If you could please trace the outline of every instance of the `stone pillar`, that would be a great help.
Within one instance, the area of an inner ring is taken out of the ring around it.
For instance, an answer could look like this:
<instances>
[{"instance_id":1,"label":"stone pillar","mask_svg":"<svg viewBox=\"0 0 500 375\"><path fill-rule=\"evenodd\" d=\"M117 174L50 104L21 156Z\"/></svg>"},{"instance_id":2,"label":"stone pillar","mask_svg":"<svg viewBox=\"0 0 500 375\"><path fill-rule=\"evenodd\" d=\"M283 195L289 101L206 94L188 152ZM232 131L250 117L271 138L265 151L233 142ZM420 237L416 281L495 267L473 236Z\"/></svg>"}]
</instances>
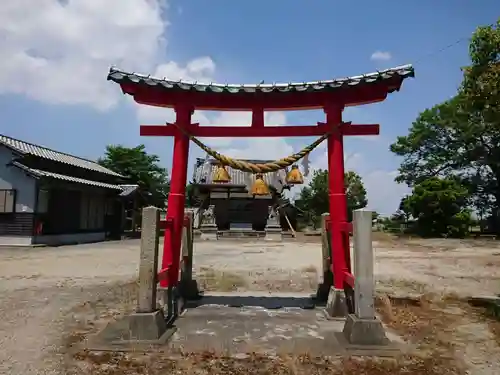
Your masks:
<instances>
[{"instance_id":1,"label":"stone pillar","mask_svg":"<svg viewBox=\"0 0 500 375\"><path fill-rule=\"evenodd\" d=\"M181 297L186 300L193 299L198 299L200 294L196 280L193 279L193 261L194 239L193 227L194 227L194 212L186 212L185 215L188 219L189 224L184 227L182 242L182 261L181 265L180 288L179 292Z\"/></svg>"},{"instance_id":2,"label":"stone pillar","mask_svg":"<svg viewBox=\"0 0 500 375\"><path fill-rule=\"evenodd\" d=\"M374 257L372 245L372 212L367 210L354 210L353 217L354 255L355 297L355 314L349 314L346 321L343 332L347 339L351 344L362 345L383 345L388 343L384 328L381 322L376 317L374 305L375 284L374 273Z\"/></svg>"},{"instance_id":3,"label":"stone pillar","mask_svg":"<svg viewBox=\"0 0 500 375\"><path fill-rule=\"evenodd\" d=\"M142 222L141 244L140 251L138 306L137 312L153 312L156 308L157 279L156 274L158 267L159 224L160 218L160 212L158 208L154 207L147 207L143 209Z\"/></svg>"},{"instance_id":4,"label":"stone pillar","mask_svg":"<svg viewBox=\"0 0 500 375\"><path fill-rule=\"evenodd\" d=\"M200 206L198 209L195 209L193 219L193 226L195 229L199 229L201 225L201 218L203 214L203 210Z\"/></svg>"},{"instance_id":5,"label":"stone pillar","mask_svg":"<svg viewBox=\"0 0 500 375\"><path fill-rule=\"evenodd\" d=\"M139 283L138 302L136 313L131 315L129 321L129 330L132 339L139 340L157 340L166 330L166 325L164 316L162 310L157 308L156 293L157 295L157 283L158 257L160 210L155 207L147 207L143 208L139 272Z\"/></svg>"},{"instance_id":6,"label":"stone pillar","mask_svg":"<svg viewBox=\"0 0 500 375\"><path fill-rule=\"evenodd\" d=\"M319 284L316 296L317 299L322 302L327 302L328 298L329 292L333 284L333 276L331 262L331 252L329 236L327 225L329 218L329 213L323 213L321 219L321 232L322 254L322 273L323 279L321 284Z\"/></svg>"},{"instance_id":7,"label":"stone pillar","mask_svg":"<svg viewBox=\"0 0 500 375\"><path fill-rule=\"evenodd\" d=\"M204 239L210 240L217 239L217 228L215 220L215 205L210 205L203 213L201 225L202 237Z\"/></svg>"},{"instance_id":8,"label":"stone pillar","mask_svg":"<svg viewBox=\"0 0 500 375\"><path fill-rule=\"evenodd\" d=\"M282 240L281 233L281 227L279 223L279 218L277 213L270 204L268 207L268 217L265 229L266 235L265 240L280 241Z\"/></svg>"}]
</instances>

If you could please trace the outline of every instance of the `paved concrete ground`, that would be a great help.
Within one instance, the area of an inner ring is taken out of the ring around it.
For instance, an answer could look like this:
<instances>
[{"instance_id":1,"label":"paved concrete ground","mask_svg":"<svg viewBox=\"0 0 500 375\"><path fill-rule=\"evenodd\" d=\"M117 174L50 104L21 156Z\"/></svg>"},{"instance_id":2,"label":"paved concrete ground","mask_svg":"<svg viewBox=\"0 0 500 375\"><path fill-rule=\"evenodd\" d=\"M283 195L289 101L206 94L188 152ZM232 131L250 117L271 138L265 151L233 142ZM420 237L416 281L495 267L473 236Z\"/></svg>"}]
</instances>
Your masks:
<instances>
[{"instance_id":1,"label":"paved concrete ground","mask_svg":"<svg viewBox=\"0 0 500 375\"><path fill-rule=\"evenodd\" d=\"M54 374L65 373L62 349L65 343L61 339L69 328L64 324L69 319L78 320L82 326L98 326L95 320L106 320L133 306L133 289L117 287L136 278L139 253L139 240L129 240L96 244L47 248L0 248L0 374ZM469 294L498 292L500 276L500 251L496 242L439 240L419 241L385 241L376 243L376 271L380 287L406 291L414 289ZM198 275L209 289L227 285L222 281L230 280L232 291L290 291L294 293L314 291L321 262L320 243L229 243L200 242L195 245L195 267Z\"/></svg>"},{"instance_id":2,"label":"paved concrete ground","mask_svg":"<svg viewBox=\"0 0 500 375\"><path fill-rule=\"evenodd\" d=\"M314 356L357 355L396 356L409 349L401 337L387 329L389 344L373 346L362 346L349 344L342 333L346 319L330 319L326 316L323 305L315 305L313 297L306 293L270 293L249 292L216 292L208 293L200 300L188 302L183 313L175 322L173 336L170 329L154 350L161 350L171 354L180 352L207 352L237 356L247 353L258 353L268 355L283 355L296 356L306 353ZM122 351L152 351L149 343L130 343L128 317L107 324L105 329L90 337L81 347L93 351L109 350Z\"/></svg>"},{"instance_id":3,"label":"paved concrete ground","mask_svg":"<svg viewBox=\"0 0 500 375\"><path fill-rule=\"evenodd\" d=\"M256 352L271 355L287 354L296 355L307 353L315 356L340 354L360 352L359 348L349 347L343 338L342 332L345 320L327 320L322 306L315 306L309 295L298 293L293 296L288 293L276 293L271 296L254 292L235 292L225 293L215 292L205 296L202 300L188 304L186 312L176 323L178 330L172 338L171 346L190 352L205 350L236 355L240 353ZM389 347L368 348L362 354L383 354L393 355L398 353L393 345ZM388 331L389 337L396 343L402 343L401 339Z\"/></svg>"}]
</instances>

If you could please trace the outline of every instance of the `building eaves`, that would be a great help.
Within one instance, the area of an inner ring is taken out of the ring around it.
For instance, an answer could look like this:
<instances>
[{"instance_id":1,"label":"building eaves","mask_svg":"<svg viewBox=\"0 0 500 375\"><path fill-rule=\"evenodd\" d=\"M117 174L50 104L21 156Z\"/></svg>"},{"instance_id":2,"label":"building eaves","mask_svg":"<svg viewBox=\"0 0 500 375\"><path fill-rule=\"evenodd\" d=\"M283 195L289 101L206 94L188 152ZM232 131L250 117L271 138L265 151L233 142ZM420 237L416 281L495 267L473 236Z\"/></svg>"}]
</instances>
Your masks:
<instances>
[{"instance_id":1,"label":"building eaves","mask_svg":"<svg viewBox=\"0 0 500 375\"><path fill-rule=\"evenodd\" d=\"M14 161L12 165L18 168L23 170L28 173L37 178L49 178L69 182L91 186L109 189L123 191L123 189L120 185L116 185L102 182L89 180L61 174L42 170L28 167L18 162Z\"/></svg>"},{"instance_id":2,"label":"building eaves","mask_svg":"<svg viewBox=\"0 0 500 375\"><path fill-rule=\"evenodd\" d=\"M29 155L77 167L117 177L123 178L125 177L109 169L102 166L95 162L68 154L60 152L41 146L33 144L20 140L0 134L0 145L2 145L21 155Z\"/></svg>"},{"instance_id":3,"label":"building eaves","mask_svg":"<svg viewBox=\"0 0 500 375\"><path fill-rule=\"evenodd\" d=\"M139 185L135 184L136 185L129 184L127 185L119 185L119 186L122 190L123 191L119 194L121 197L125 197L135 192L139 189Z\"/></svg>"},{"instance_id":4,"label":"building eaves","mask_svg":"<svg viewBox=\"0 0 500 375\"><path fill-rule=\"evenodd\" d=\"M179 80L173 80L166 78L159 78L136 73L123 71L112 67L109 72L107 79L119 84L128 83L139 84L154 87L168 91L193 91L209 93L229 93L233 94L242 93L249 93L298 92L312 92L333 91L360 85L371 84L397 77L404 79L414 76L414 69L412 65L405 65L396 67L362 75L326 80L306 82L283 83L235 84L203 83L195 81Z\"/></svg>"}]
</instances>

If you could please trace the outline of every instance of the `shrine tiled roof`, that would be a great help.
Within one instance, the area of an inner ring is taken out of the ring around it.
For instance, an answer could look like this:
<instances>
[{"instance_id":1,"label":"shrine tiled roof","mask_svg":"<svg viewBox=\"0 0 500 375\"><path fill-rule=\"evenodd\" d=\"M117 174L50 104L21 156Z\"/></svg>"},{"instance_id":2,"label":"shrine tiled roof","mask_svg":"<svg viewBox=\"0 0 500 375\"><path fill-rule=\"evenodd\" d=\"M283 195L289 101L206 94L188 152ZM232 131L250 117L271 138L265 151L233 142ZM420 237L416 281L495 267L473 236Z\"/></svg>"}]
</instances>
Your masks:
<instances>
[{"instance_id":1,"label":"shrine tiled roof","mask_svg":"<svg viewBox=\"0 0 500 375\"><path fill-rule=\"evenodd\" d=\"M92 161L68 154L60 152L38 145L37 145L13 138L0 134L0 144L8 148L21 155L28 155L61 163L113 176L120 177L124 177L119 174Z\"/></svg>"},{"instance_id":2,"label":"shrine tiled roof","mask_svg":"<svg viewBox=\"0 0 500 375\"><path fill-rule=\"evenodd\" d=\"M217 161L213 160L208 160L202 164L200 163L195 166L193 178L198 184L213 184L212 178L215 174L217 167ZM255 181L255 175L251 173L245 172L226 166L228 173L231 178L230 184L243 186L249 190ZM269 185L279 188L283 184L285 184L286 174L286 170L278 170L280 171L263 174L264 181ZM254 163L266 163L272 160L245 160Z\"/></svg>"},{"instance_id":3,"label":"shrine tiled roof","mask_svg":"<svg viewBox=\"0 0 500 375\"><path fill-rule=\"evenodd\" d=\"M123 71L112 67L109 72L107 79L120 84L125 83L139 84L158 88L169 91L193 91L211 93L229 93L233 94L242 93L253 93L260 92L264 93L281 92L303 92L312 91L316 92L336 90L361 85L368 85L395 78L396 77L403 79L410 77L414 77L414 68L410 64L383 70L362 75L326 80L306 82L284 83L266 83L262 82L257 84L234 84L204 83L195 81L179 80L174 80L166 78L159 78L141 74Z\"/></svg>"}]
</instances>

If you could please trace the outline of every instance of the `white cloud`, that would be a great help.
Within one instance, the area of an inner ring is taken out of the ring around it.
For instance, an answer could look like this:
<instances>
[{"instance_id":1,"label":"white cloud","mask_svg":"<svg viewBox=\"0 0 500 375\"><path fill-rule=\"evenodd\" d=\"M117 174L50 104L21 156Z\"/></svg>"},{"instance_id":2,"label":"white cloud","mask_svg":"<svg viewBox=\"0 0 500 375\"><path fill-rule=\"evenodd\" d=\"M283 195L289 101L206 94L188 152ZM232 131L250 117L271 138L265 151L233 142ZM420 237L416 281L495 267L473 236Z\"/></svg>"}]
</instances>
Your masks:
<instances>
[{"instance_id":1,"label":"white cloud","mask_svg":"<svg viewBox=\"0 0 500 375\"><path fill-rule=\"evenodd\" d=\"M0 16L0 93L13 93L25 95L30 98L52 104L86 104L101 109L108 108L117 102L122 93L105 80L110 65L117 64L124 68L137 71L149 71L161 55L166 45L166 41L163 37L167 23L162 17L162 11L167 7L163 0L71 0L63 2L56 0L37 0L35 7L32 0L3 0ZM200 63L194 67L200 69Z\"/></svg>"},{"instance_id":2,"label":"white cloud","mask_svg":"<svg viewBox=\"0 0 500 375\"><path fill-rule=\"evenodd\" d=\"M387 61L391 59L392 57L391 53L386 51L376 51L371 55L370 59L374 61Z\"/></svg>"},{"instance_id":3,"label":"white cloud","mask_svg":"<svg viewBox=\"0 0 500 375\"><path fill-rule=\"evenodd\" d=\"M397 175L397 171L376 170L371 172L362 174L362 176L368 195L368 207L376 211L381 215L388 216L396 211L403 196L411 193L411 189L406 184L397 184L394 180Z\"/></svg>"}]
</instances>

